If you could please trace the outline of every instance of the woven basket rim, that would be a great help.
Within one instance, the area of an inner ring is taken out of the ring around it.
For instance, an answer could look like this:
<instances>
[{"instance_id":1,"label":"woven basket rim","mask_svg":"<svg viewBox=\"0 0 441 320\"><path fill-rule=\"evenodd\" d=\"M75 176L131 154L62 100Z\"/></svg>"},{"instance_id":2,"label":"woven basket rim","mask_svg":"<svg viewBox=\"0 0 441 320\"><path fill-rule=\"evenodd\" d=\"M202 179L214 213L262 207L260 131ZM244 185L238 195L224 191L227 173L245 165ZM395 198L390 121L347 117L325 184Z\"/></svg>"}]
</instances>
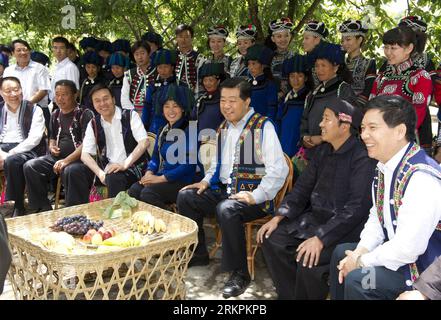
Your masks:
<instances>
[{"instance_id":1,"label":"woven basket rim","mask_svg":"<svg viewBox=\"0 0 441 320\"><path fill-rule=\"evenodd\" d=\"M153 216L158 215L169 221L176 221L180 223L181 229L187 229L176 235L170 236L166 233L164 238L151 242L141 246L124 248L116 251L94 253L93 250L86 254L72 253L66 254L56 252L45 247L43 244L27 239L20 234L20 229L29 227L31 224L35 228L47 228L50 233L49 227L55 220L61 216L66 216L83 213L88 210L97 210L113 202L113 198L100 201L66 208L19 217L6 219L10 244L21 247L25 247L27 252L33 255L64 265L79 265L93 263L95 264L108 262L115 258L132 257L141 253L146 250L152 253L160 252L168 248L173 249L180 246L185 242L194 241L197 236L198 228L196 222L189 218L139 201L138 208L134 212L143 210L152 211ZM124 219L103 219L104 223L120 222L121 223L125 222L130 223L130 218ZM96 216L96 214L87 215L90 217Z\"/></svg>"}]
</instances>

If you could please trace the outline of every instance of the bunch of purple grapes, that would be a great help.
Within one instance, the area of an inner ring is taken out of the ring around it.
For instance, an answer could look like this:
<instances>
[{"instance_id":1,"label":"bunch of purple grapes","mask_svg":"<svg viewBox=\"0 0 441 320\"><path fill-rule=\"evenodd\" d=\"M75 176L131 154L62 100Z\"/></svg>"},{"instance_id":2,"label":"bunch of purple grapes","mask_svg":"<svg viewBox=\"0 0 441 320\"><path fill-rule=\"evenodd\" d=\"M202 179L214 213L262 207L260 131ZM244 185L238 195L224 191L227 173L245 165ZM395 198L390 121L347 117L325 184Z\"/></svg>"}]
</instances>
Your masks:
<instances>
[{"instance_id":1,"label":"bunch of purple grapes","mask_svg":"<svg viewBox=\"0 0 441 320\"><path fill-rule=\"evenodd\" d=\"M86 216L82 215L75 215L73 216L59 218L54 225L51 226L51 229L55 231L64 231L72 235L76 235L81 236L87 233L89 229L93 229L97 230L102 227L104 223L102 220L97 221L89 220Z\"/></svg>"}]
</instances>

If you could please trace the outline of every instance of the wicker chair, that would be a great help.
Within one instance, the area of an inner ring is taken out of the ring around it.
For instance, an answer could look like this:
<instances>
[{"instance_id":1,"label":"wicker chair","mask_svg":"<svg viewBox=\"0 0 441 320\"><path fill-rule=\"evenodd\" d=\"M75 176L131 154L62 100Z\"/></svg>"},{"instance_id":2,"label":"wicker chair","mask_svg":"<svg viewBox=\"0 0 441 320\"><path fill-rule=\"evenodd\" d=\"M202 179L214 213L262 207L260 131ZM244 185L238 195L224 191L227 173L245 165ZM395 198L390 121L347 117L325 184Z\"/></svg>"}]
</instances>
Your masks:
<instances>
[{"instance_id":1,"label":"wicker chair","mask_svg":"<svg viewBox=\"0 0 441 320\"><path fill-rule=\"evenodd\" d=\"M272 215L267 216L247 223L245 223L245 233L246 243L247 257L248 269L251 277L254 281L255 269L255 256L257 251L260 246L254 238L255 234L259 228L272 219ZM285 154L285 159L287 162L289 168L289 172L287 177L283 186L279 191L275 198L275 208L278 208L286 194L290 192L293 186L293 175L294 173L293 164L290 158Z\"/></svg>"},{"instance_id":2,"label":"wicker chair","mask_svg":"<svg viewBox=\"0 0 441 320\"><path fill-rule=\"evenodd\" d=\"M251 277L254 281L254 276L255 270L254 261L257 250L259 246L255 240L253 242L253 237L258 228L259 228L267 222L273 217L269 214L268 216L245 223L245 233L247 256L248 269ZM285 153L284 156L289 169L289 172L284 184L277 194L275 198L275 207L277 208L281 203L286 193L290 192L292 188L293 184L293 172L294 174L293 165L291 160ZM214 222L211 223L215 225L216 235L216 241L209 253L210 259L214 256L222 244L222 236L221 231L218 225Z\"/></svg>"},{"instance_id":3,"label":"wicker chair","mask_svg":"<svg viewBox=\"0 0 441 320\"><path fill-rule=\"evenodd\" d=\"M150 157L152 157L153 152L156 139L156 134L149 132L148 131L147 135L149 143L149 147L148 147L147 151Z\"/></svg>"},{"instance_id":4,"label":"wicker chair","mask_svg":"<svg viewBox=\"0 0 441 320\"><path fill-rule=\"evenodd\" d=\"M3 205L5 200L6 186L6 178L2 169L0 172L0 181L1 185L0 194L0 205Z\"/></svg>"},{"instance_id":5,"label":"wicker chair","mask_svg":"<svg viewBox=\"0 0 441 320\"><path fill-rule=\"evenodd\" d=\"M59 209L60 205L60 196L62 183L61 179L61 175L59 175L57 181L56 191L55 195L55 199L54 210L55 210ZM100 186L94 186L97 188L102 188L102 193L103 199L107 199L108 197L108 191L107 187L103 185L98 185Z\"/></svg>"},{"instance_id":6,"label":"wicker chair","mask_svg":"<svg viewBox=\"0 0 441 320\"><path fill-rule=\"evenodd\" d=\"M199 149L199 158L204 168L205 173L210 167L212 158L215 156L216 152L216 141L214 140L208 140L206 141L201 143L201 145Z\"/></svg>"}]
</instances>

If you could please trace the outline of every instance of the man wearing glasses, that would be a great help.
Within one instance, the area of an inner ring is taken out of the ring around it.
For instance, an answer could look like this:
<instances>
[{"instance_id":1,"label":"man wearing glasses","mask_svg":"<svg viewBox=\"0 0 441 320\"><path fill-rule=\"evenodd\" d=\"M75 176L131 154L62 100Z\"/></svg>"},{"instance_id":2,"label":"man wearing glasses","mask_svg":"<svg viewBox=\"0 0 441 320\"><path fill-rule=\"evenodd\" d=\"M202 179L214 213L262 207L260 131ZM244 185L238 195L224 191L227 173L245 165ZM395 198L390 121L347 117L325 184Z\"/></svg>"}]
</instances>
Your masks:
<instances>
[{"instance_id":1,"label":"man wearing glasses","mask_svg":"<svg viewBox=\"0 0 441 320\"><path fill-rule=\"evenodd\" d=\"M0 91L5 103L0 106L0 169L4 169L4 174L6 178L6 200L15 200L13 217L20 216L25 214L24 203L24 198L25 180L23 172L23 165L29 160L45 154L46 150L46 146L45 139L42 139L44 134L45 124L42 110L29 101L23 99L23 91L19 79L15 77L4 77L0 83Z\"/></svg>"}]
</instances>

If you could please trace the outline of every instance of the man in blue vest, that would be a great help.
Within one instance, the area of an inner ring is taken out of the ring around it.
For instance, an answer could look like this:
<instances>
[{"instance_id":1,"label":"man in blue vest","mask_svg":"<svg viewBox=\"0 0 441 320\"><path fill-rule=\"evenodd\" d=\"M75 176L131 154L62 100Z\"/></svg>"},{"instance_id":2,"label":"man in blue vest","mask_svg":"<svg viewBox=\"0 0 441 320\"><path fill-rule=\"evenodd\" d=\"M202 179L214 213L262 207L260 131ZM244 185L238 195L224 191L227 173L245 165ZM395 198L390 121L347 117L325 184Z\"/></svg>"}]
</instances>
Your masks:
<instances>
[{"instance_id":1,"label":"man in blue vest","mask_svg":"<svg viewBox=\"0 0 441 320\"><path fill-rule=\"evenodd\" d=\"M202 181L185 187L179 192L177 201L178 213L191 218L197 222L199 228L198 235L198 244L193 258L189 265L208 265L208 256L203 228L203 219L206 214L215 214L222 232L222 269L232 274L223 289L223 296L227 298L240 295L245 291L250 282L250 277L247 266L246 245L243 224L274 212L274 197L283 185L288 173L288 167L284 158L282 149L273 125L267 118L257 113L250 106L251 98L251 86L246 80L239 78L233 78L224 81L221 88L221 100L220 105L221 111L226 120L220 126L217 138L217 156L213 158L211 165Z\"/></svg>"},{"instance_id":2,"label":"man in blue vest","mask_svg":"<svg viewBox=\"0 0 441 320\"><path fill-rule=\"evenodd\" d=\"M86 197L89 193L91 182L86 179L89 168L108 189L108 197L114 197L121 191L125 191L142 177L142 168L146 160L146 152L148 145L147 134L139 116L134 110L125 110L115 106L115 100L110 89L103 84L98 84L91 90L90 94L94 107L98 114L89 122L83 141L81 159L87 167L78 168L76 178L77 188L85 192ZM96 160L92 157L96 155Z\"/></svg>"},{"instance_id":3,"label":"man in blue vest","mask_svg":"<svg viewBox=\"0 0 441 320\"><path fill-rule=\"evenodd\" d=\"M15 77L6 77L0 80L0 93L4 99L4 104L0 104L0 169L3 169L6 179L6 199L15 201L13 216L25 215L24 202L25 178L23 172L23 166L29 160L45 154L46 150L46 143L44 137L45 124L42 109L27 100L23 100L22 88L19 79Z\"/></svg>"},{"instance_id":4,"label":"man in blue vest","mask_svg":"<svg viewBox=\"0 0 441 320\"><path fill-rule=\"evenodd\" d=\"M372 191L374 202L369 218L360 236L360 242L343 244L335 249L331 262L331 299L396 299L401 292L410 289L416 279L441 253L441 175L441 170L438 164L432 159L415 143L416 114L411 104L401 97L393 96L380 96L368 102L362 124L362 137L370 157L379 161L377 165L377 176L374 180Z\"/></svg>"}]
</instances>

